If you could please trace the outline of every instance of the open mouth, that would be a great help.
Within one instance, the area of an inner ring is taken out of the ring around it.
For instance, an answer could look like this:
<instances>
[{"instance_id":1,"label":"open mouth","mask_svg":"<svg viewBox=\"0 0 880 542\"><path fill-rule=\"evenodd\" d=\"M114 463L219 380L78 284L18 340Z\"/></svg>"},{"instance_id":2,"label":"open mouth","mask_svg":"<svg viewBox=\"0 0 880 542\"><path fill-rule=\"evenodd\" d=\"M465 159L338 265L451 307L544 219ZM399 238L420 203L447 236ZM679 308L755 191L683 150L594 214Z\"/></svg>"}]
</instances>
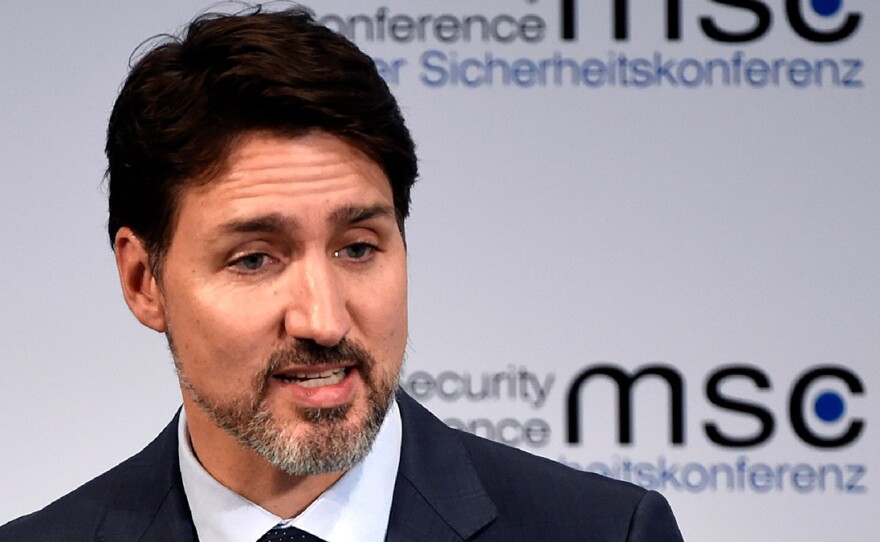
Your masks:
<instances>
[{"instance_id":1,"label":"open mouth","mask_svg":"<svg viewBox=\"0 0 880 542\"><path fill-rule=\"evenodd\" d=\"M303 387L310 388L333 385L341 382L352 368L350 367L343 367L335 369L320 372L296 372L272 375L273 377L286 382L294 383Z\"/></svg>"}]
</instances>

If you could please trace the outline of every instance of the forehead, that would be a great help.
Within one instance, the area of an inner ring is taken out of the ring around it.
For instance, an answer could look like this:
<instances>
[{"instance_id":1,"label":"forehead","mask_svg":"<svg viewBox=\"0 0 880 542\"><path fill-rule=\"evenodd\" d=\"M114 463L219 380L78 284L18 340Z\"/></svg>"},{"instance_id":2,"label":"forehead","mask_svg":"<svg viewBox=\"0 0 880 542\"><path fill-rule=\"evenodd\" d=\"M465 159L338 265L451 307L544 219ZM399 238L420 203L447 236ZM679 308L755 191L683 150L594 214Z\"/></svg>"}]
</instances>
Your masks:
<instances>
[{"instance_id":1,"label":"forehead","mask_svg":"<svg viewBox=\"0 0 880 542\"><path fill-rule=\"evenodd\" d=\"M243 188L253 185L277 183L306 183L331 179L346 180L362 180L390 189L390 183L381 168L364 153L341 137L315 130L299 136L292 137L266 132L249 132L241 135L232 147L225 162L225 167L208 182L196 188L194 192L198 193L199 189L208 192L218 185L225 185L226 189Z\"/></svg>"},{"instance_id":2,"label":"forehead","mask_svg":"<svg viewBox=\"0 0 880 542\"><path fill-rule=\"evenodd\" d=\"M332 212L334 206L393 206L393 196L390 184L382 169L365 154L341 138L318 130L298 137L289 137L263 132L248 133L241 136L230 152L224 168L205 182L184 190L179 201L178 226L184 220L194 217L206 220L217 220L264 213L307 215L311 213Z\"/></svg>"}]
</instances>

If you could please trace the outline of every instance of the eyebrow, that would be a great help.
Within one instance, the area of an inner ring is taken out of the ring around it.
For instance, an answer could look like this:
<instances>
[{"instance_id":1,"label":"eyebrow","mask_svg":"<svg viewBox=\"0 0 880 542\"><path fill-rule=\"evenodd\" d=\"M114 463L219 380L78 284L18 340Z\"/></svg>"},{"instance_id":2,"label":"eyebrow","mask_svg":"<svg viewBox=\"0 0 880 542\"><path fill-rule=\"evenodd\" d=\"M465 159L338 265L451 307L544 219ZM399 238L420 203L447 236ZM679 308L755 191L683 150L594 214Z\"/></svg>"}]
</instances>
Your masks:
<instances>
[{"instance_id":1,"label":"eyebrow","mask_svg":"<svg viewBox=\"0 0 880 542\"><path fill-rule=\"evenodd\" d=\"M218 237L231 234L266 233L283 233L295 231L299 228L299 224L294 218L277 213L269 213L255 217L232 220L221 225L216 232ZM391 206L383 205L375 205L363 207L350 205L338 208L329 215L327 221L334 226L357 224L378 217L394 217L394 210Z\"/></svg>"},{"instance_id":2,"label":"eyebrow","mask_svg":"<svg viewBox=\"0 0 880 542\"><path fill-rule=\"evenodd\" d=\"M369 220L376 217L394 217L394 210L391 206L383 205L373 205L364 207L356 206L346 206L338 209L331 213L328 218L328 222L338 225L350 225Z\"/></svg>"},{"instance_id":3,"label":"eyebrow","mask_svg":"<svg viewBox=\"0 0 880 542\"><path fill-rule=\"evenodd\" d=\"M223 224L218 230L220 236L227 234L254 233L277 233L296 230L298 226L297 222L293 219L282 215L278 213L270 213L268 214L251 218L232 220Z\"/></svg>"}]
</instances>

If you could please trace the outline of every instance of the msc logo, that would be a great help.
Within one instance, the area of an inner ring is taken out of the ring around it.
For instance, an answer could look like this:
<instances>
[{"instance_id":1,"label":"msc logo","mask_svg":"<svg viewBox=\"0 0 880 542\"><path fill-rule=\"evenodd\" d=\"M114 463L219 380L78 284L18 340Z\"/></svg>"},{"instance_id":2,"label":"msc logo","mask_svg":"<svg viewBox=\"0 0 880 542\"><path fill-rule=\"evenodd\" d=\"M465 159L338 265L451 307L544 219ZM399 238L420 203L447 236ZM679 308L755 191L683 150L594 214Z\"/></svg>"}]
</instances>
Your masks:
<instances>
[{"instance_id":1,"label":"msc logo","mask_svg":"<svg viewBox=\"0 0 880 542\"><path fill-rule=\"evenodd\" d=\"M842 13L844 0L786 0L784 12L789 26L803 39L818 43L828 43L841 41L852 35L860 24L861 14L854 12ZM700 28L707 38L717 42L730 43L750 42L761 38L770 30L774 19L774 13L763 0L707 0L726 9L739 10L752 19L754 23L748 28L725 28L711 13L698 16ZM667 40L677 41L682 39L682 0L665 0L665 31ZM623 42L629 39L629 18L630 0L613 0L612 18L613 38ZM567 42L577 39L577 10L580 0L561 0L561 38ZM827 20L829 24L815 24L820 20Z\"/></svg>"},{"instance_id":2,"label":"msc logo","mask_svg":"<svg viewBox=\"0 0 880 542\"><path fill-rule=\"evenodd\" d=\"M865 390L860 378L850 370L839 366L818 366L797 376L791 386L788 397L788 419L793 431L802 442L818 448L839 448L855 442L865 428L865 420L858 418L846 419L846 395L863 395ZM589 367L577 375L572 381L567 394L567 442L577 445L581 440L581 417L584 388L589 381L598 378L610 379L617 387L618 443L632 444L632 400L634 383L644 378L657 378L667 383L669 395L670 442L675 445L685 444L685 416L684 377L674 368L667 365L646 365L631 373L615 365L603 364ZM765 443L772 437L776 428L776 418L766 405L750 401L724 390L723 383L739 381L762 391L772 390L771 382L766 373L751 365L727 365L718 368L708 375L705 386L705 399L719 409L753 418L759 429L751 434L737 434L714 420L704 420L703 428L707 439L720 446L730 448L747 448Z\"/></svg>"}]
</instances>

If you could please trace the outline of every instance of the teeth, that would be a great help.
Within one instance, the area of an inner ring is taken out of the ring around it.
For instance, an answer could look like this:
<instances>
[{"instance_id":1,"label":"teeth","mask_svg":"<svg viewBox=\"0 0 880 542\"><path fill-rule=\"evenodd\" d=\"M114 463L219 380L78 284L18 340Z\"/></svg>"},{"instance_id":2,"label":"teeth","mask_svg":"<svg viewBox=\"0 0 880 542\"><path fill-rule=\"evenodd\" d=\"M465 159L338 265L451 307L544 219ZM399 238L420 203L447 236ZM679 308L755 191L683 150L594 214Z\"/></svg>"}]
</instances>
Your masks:
<instances>
[{"instance_id":1,"label":"teeth","mask_svg":"<svg viewBox=\"0 0 880 542\"><path fill-rule=\"evenodd\" d=\"M337 369L335 370L330 370L320 373L297 373L293 374L294 378L302 379L317 378L326 378L332 376L336 373L344 372L344 369Z\"/></svg>"},{"instance_id":2,"label":"teeth","mask_svg":"<svg viewBox=\"0 0 880 542\"><path fill-rule=\"evenodd\" d=\"M309 388L331 385L341 382L345 378L346 371L343 367L339 369L330 370L319 373L294 373L289 376L282 376L281 378L286 381L295 382L301 386Z\"/></svg>"}]
</instances>

